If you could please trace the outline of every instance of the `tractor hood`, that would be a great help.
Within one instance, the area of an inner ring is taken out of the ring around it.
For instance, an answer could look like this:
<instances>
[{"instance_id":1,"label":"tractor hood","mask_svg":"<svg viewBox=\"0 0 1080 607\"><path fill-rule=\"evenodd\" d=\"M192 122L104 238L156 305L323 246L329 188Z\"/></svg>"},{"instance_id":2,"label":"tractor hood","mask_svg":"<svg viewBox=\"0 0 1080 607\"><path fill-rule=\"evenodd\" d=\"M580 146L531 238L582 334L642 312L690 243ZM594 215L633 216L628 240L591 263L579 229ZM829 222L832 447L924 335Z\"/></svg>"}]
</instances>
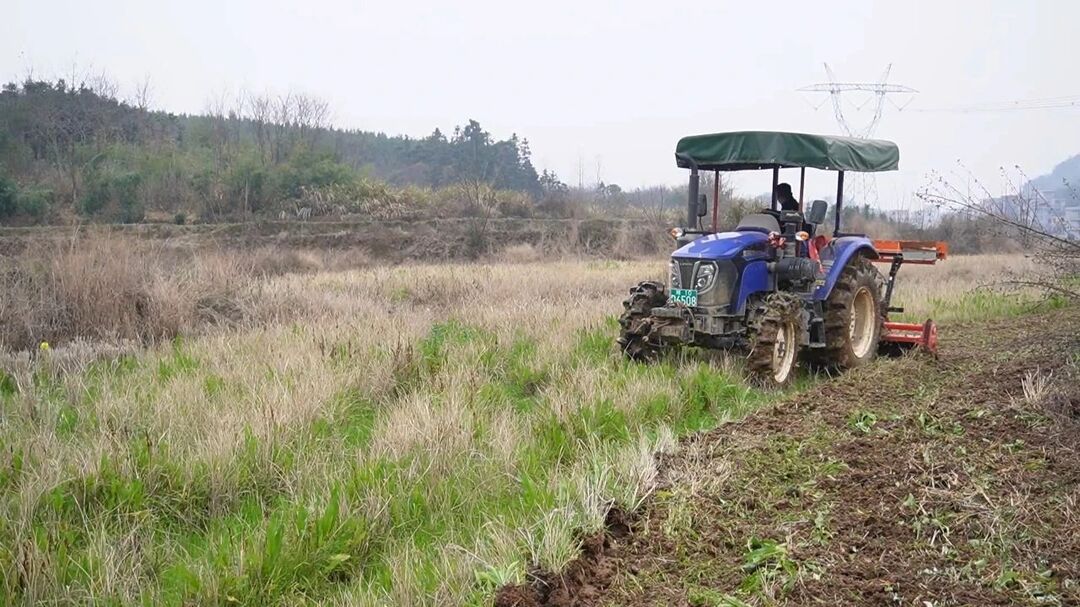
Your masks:
<instances>
[{"instance_id":1,"label":"tractor hood","mask_svg":"<svg viewBox=\"0 0 1080 607\"><path fill-rule=\"evenodd\" d=\"M698 239L676 250L671 256L676 258L695 259L727 259L740 255L748 246L763 244L768 241L768 237L765 233L745 231L747 232L723 232L709 235Z\"/></svg>"}]
</instances>

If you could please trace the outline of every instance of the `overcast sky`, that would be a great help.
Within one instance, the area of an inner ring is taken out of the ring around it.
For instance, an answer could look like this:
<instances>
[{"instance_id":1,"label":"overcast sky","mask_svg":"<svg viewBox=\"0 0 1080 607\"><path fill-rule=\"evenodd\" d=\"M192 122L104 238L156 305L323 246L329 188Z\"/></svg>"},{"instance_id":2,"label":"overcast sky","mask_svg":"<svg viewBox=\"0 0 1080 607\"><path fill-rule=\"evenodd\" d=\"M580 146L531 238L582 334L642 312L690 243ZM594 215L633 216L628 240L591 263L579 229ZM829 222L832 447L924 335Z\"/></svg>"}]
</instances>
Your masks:
<instances>
[{"instance_id":1,"label":"overcast sky","mask_svg":"<svg viewBox=\"0 0 1080 607\"><path fill-rule=\"evenodd\" d=\"M824 61L845 81L875 81L891 62L891 81L920 90L903 112L888 104L876 135L900 144L902 172L879 180L879 197L884 205L903 204L931 169L953 170L958 159L994 187L999 185L998 167L1020 164L1031 177L1049 171L1056 163L1080 151L1080 108L972 113L914 111L1011 100L1080 95L1080 1L871 2L757 2L665 3L653 1L360 1L188 0L168 3L143 0L13 0L0 21L0 77L19 80L31 69L40 77L58 77L75 65L106 71L128 90L149 74L155 106L177 112L200 112L212 96L241 89L308 92L331 101L337 126L421 136L475 119L501 139L515 132L529 140L537 167L553 169L569 184L599 179L625 187L682 181L684 175L674 167L673 146L682 134L753 129L840 133L826 100L794 90L825 79ZM872 104L857 108L864 100L851 96L846 109L855 125L870 118ZM765 181L741 178L740 189L757 194ZM812 196L827 189L820 177L811 182Z\"/></svg>"}]
</instances>

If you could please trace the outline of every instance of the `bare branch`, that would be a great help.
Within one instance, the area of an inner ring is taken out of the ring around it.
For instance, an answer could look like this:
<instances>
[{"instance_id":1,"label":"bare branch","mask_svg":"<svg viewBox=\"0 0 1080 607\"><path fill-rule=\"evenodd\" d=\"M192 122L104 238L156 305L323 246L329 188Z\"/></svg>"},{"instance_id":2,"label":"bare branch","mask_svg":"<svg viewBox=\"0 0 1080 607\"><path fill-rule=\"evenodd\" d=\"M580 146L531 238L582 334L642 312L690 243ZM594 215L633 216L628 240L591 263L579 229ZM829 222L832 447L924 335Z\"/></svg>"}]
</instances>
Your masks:
<instances>
[{"instance_id":1,"label":"bare branch","mask_svg":"<svg viewBox=\"0 0 1080 607\"><path fill-rule=\"evenodd\" d=\"M153 91L150 74L146 74L141 80L136 82L134 90L129 102L132 106L142 110L149 110L153 96Z\"/></svg>"}]
</instances>

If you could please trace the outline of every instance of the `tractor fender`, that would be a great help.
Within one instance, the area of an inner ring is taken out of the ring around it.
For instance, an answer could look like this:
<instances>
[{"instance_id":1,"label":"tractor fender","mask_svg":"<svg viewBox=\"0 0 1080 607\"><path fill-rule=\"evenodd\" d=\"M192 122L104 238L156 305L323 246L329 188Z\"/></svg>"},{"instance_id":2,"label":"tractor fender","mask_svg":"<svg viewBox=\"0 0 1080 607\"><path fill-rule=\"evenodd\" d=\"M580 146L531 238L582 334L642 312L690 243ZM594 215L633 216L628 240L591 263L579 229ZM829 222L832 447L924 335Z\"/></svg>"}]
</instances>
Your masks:
<instances>
[{"instance_id":1,"label":"tractor fender","mask_svg":"<svg viewBox=\"0 0 1080 607\"><path fill-rule=\"evenodd\" d=\"M828 266L823 282L819 283L814 293L814 300L824 301L828 298L844 269L853 258L861 256L876 260L879 256L873 245L872 241L864 236L843 236L832 240L826 247L819 251L820 260L823 264Z\"/></svg>"},{"instance_id":2,"label":"tractor fender","mask_svg":"<svg viewBox=\"0 0 1080 607\"><path fill-rule=\"evenodd\" d=\"M753 294L772 291L772 283L767 261L757 260L748 263L743 267L739 281L737 296L735 300L733 313L741 315L745 313L748 300Z\"/></svg>"}]
</instances>

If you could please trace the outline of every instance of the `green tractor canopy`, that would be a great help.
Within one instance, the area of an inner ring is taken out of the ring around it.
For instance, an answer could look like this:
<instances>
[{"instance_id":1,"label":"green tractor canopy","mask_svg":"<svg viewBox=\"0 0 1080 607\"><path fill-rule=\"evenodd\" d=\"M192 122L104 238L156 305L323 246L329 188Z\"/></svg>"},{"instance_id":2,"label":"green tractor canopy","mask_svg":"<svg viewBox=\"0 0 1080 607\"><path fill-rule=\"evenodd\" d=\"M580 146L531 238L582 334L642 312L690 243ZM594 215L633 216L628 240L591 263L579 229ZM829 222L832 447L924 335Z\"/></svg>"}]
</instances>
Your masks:
<instances>
[{"instance_id":1,"label":"green tractor canopy","mask_svg":"<svg viewBox=\"0 0 1080 607\"><path fill-rule=\"evenodd\" d=\"M888 141L794 133L759 131L741 131L683 137L677 144L676 155L678 165L683 168L693 168L724 171L804 167L826 170L864 172L890 171L898 169L899 153L897 145Z\"/></svg>"}]
</instances>

